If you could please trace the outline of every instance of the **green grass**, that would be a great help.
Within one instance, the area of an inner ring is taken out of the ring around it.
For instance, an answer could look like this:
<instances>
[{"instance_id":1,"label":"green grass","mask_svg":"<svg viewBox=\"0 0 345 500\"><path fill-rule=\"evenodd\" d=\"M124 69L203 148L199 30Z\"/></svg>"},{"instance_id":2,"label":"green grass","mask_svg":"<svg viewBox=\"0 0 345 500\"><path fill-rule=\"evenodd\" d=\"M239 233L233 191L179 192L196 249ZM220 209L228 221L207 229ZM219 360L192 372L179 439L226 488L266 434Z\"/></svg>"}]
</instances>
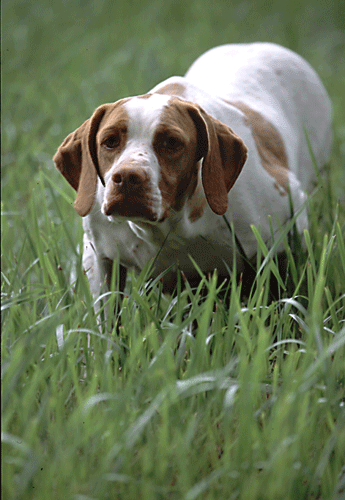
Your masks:
<instances>
[{"instance_id":1,"label":"green grass","mask_svg":"<svg viewBox=\"0 0 345 500\"><path fill-rule=\"evenodd\" d=\"M276 1L273 6L263 1L143 1L111 2L107 0L54 2L3 1L2 210L2 489L3 499L112 499L341 500L345 494L345 174L345 34L343 2ZM173 297L163 295L160 284L149 279L145 270L139 277L131 275L120 311L121 323L118 333L98 329L87 281L81 266L82 222L73 209L74 193L53 166L51 158L63 138L89 116L98 104L143 92L167 76L183 73L194 59L206 49L221 43L268 40L290 47L308 59L318 71L331 96L334 107L334 146L330 164L321 176L310 204L310 230L304 234L305 246L292 255L287 244L289 275L275 298L270 292L270 277L277 274L276 255L266 249L258 234L258 247L265 264L257 266L256 287L246 299L241 298L241 285L231 276L221 289L215 275L203 279L198 289L179 289Z\"/></svg>"}]
</instances>

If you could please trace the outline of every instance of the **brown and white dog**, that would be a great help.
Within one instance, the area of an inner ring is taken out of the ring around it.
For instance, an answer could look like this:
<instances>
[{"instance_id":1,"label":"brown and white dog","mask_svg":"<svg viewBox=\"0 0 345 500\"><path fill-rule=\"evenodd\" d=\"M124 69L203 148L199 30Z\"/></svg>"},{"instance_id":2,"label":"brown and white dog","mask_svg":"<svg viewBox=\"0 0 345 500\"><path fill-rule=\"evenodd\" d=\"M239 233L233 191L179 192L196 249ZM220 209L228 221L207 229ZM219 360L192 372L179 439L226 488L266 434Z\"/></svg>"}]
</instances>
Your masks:
<instances>
[{"instance_id":1,"label":"brown and white dog","mask_svg":"<svg viewBox=\"0 0 345 500\"><path fill-rule=\"evenodd\" d=\"M273 237L291 218L291 199L295 213L304 205L306 192L313 184L315 174L306 135L319 168L328 160L331 144L331 106L329 98L319 78L307 62L291 51L270 43L223 45L212 49L197 59L184 77L173 77L159 84L148 93L100 106L88 120L66 138L54 156L55 165L77 192L74 209L83 217L84 237L83 264L88 276L93 297L97 297L110 275L113 261L119 258L121 269L121 284L123 288L126 268L141 270L149 260L156 257L153 277L175 263L190 280L198 275L190 255L206 274L217 268L220 276L227 275L233 261L233 241L227 222L231 223L248 259L255 257L258 244L250 225L258 226L265 242L269 245ZM308 225L307 214L304 208L297 220L297 228L301 233ZM237 270L241 271L243 260L238 255ZM168 278L170 289L175 281Z\"/></svg>"}]
</instances>

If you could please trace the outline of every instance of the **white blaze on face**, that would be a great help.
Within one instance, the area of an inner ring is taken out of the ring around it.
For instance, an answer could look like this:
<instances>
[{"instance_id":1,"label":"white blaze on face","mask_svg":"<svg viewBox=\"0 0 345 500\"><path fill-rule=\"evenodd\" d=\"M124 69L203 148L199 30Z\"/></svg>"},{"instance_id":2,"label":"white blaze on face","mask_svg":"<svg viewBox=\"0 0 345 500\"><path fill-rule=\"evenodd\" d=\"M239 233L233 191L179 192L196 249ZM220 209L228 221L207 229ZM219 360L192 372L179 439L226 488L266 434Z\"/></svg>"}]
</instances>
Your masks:
<instances>
[{"instance_id":1,"label":"white blaze on face","mask_svg":"<svg viewBox=\"0 0 345 500\"><path fill-rule=\"evenodd\" d=\"M129 100L125 105L126 110L129 116L129 123L126 149L123 154L127 157L130 156L134 159L139 157L141 162L148 165L152 171L153 180L158 186L159 170L159 165L153 149L153 141L154 135L160 120L163 109L168 103L170 97L164 95L154 94L149 97L142 98L140 97L135 97Z\"/></svg>"},{"instance_id":2,"label":"white blaze on face","mask_svg":"<svg viewBox=\"0 0 345 500\"><path fill-rule=\"evenodd\" d=\"M170 96L155 94L149 96L133 97L123 104L128 116L128 124L126 145L122 152L116 159L114 163L105 176L106 187L105 192L105 204L107 200L107 196L111 191L111 177L114 171L122 164L130 164L137 165L141 168L147 169L149 180L149 196L152 206L150 207L152 212L156 214L158 221L161 217L163 212L162 203L162 197L158 186L160 174L160 166L156 155L153 148L153 139L164 108L168 103Z\"/></svg>"}]
</instances>

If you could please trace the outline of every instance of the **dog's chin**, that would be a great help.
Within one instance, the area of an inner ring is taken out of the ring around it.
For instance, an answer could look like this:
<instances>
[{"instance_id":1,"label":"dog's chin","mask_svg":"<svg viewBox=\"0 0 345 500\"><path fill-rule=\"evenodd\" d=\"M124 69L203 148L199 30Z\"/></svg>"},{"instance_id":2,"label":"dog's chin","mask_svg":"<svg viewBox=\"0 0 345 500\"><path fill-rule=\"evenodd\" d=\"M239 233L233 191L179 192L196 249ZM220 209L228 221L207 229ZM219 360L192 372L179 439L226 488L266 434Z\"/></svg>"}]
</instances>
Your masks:
<instances>
[{"instance_id":1,"label":"dog's chin","mask_svg":"<svg viewBox=\"0 0 345 500\"><path fill-rule=\"evenodd\" d=\"M149 219L145 217L133 216L126 216L112 215L108 215L110 216L106 216L107 220L113 224L122 224L125 222L131 222L135 224L143 223L147 224L154 225L158 224L164 220L162 219Z\"/></svg>"},{"instance_id":2,"label":"dog's chin","mask_svg":"<svg viewBox=\"0 0 345 500\"><path fill-rule=\"evenodd\" d=\"M139 223L144 224L156 225L165 221L168 217L170 207L164 205L158 208L154 209L148 204L143 204L135 203L129 204L128 202L124 203L120 201L110 203L105 201L102 206L101 209L102 214L111 222L115 224L121 224L130 221L137 225Z\"/></svg>"},{"instance_id":3,"label":"dog's chin","mask_svg":"<svg viewBox=\"0 0 345 500\"><path fill-rule=\"evenodd\" d=\"M120 223L127 220L138 221L143 221L147 222L156 223L160 220L159 214L154 211L150 208L146 206L141 206L137 204L130 205L127 203L114 203L112 204L104 203L101 210L103 214L111 221Z\"/></svg>"},{"instance_id":4,"label":"dog's chin","mask_svg":"<svg viewBox=\"0 0 345 500\"><path fill-rule=\"evenodd\" d=\"M167 216L158 217L154 214L150 214L146 216L130 214L122 215L115 213L108 215L104 214L108 221L114 224L121 224L125 222L133 222L134 224L143 223L152 225L156 225L165 221Z\"/></svg>"}]
</instances>

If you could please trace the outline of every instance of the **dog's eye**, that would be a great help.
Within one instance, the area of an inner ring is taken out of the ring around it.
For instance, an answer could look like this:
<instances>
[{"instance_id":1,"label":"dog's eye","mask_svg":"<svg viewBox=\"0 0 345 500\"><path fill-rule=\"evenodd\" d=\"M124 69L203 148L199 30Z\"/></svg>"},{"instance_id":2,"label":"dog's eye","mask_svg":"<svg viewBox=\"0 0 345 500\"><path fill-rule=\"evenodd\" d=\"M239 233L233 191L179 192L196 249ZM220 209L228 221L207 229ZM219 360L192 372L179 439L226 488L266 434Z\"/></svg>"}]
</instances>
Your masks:
<instances>
[{"instance_id":1,"label":"dog's eye","mask_svg":"<svg viewBox=\"0 0 345 500\"><path fill-rule=\"evenodd\" d=\"M120 143L120 138L119 134L113 134L107 138L102 142L102 146L109 150L112 150L118 147Z\"/></svg>"},{"instance_id":2,"label":"dog's eye","mask_svg":"<svg viewBox=\"0 0 345 500\"><path fill-rule=\"evenodd\" d=\"M162 141L161 146L166 152L171 154L172 153L178 152L183 146L183 144L181 140L175 137L171 136L167 137L165 137Z\"/></svg>"}]
</instances>

